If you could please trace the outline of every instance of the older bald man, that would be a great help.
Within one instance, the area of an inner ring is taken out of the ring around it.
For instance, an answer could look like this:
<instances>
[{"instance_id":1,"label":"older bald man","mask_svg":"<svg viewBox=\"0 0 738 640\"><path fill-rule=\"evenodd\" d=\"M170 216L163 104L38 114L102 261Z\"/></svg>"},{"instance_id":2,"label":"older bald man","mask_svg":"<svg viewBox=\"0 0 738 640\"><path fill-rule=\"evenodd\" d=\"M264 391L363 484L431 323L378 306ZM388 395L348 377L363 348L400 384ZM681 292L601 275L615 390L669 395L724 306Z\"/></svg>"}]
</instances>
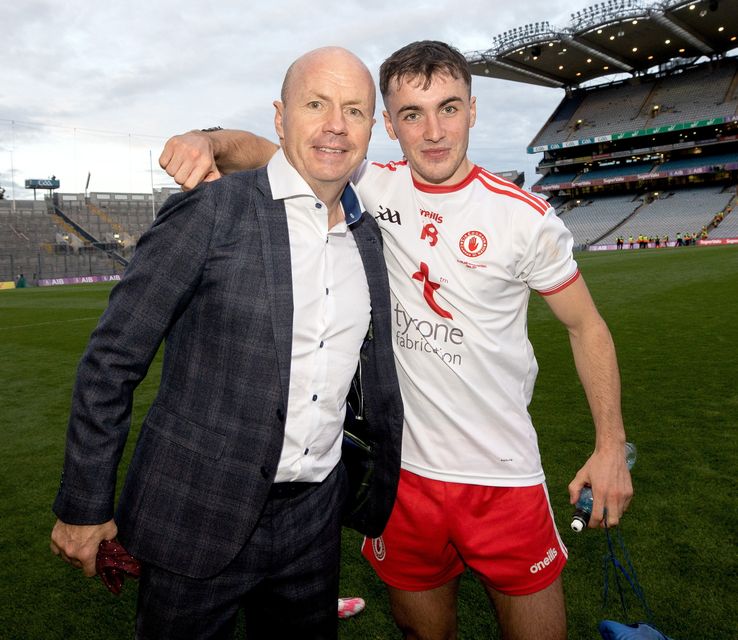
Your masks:
<instances>
[{"instance_id":1,"label":"older bald man","mask_svg":"<svg viewBox=\"0 0 738 640\"><path fill-rule=\"evenodd\" d=\"M81 361L73 399L62 482L53 509L59 518L52 532L52 551L90 576L95 574L95 556L100 540L116 537L142 564L136 637L160 640L231 637L239 608L244 607L248 638L336 638L341 511L348 484L340 461L345 398L361 357L365 407L373 431L368 436L376 457L375 481L364 509L353 516L356 529L378 535L389 517L398 482L402 408L391 348L389 290L377 223L366 214L348 179L365 156L374 119L374 84L366 67L348 50L325 47L302 56L288 70L274 116L281 149L264 169L236 174L168 200L143 238L123 279L117 287ZM133 392L165 337L166 349L160 390L144 422L114 516L115 473L129 430Z\"/></svg>"}]
</instances>

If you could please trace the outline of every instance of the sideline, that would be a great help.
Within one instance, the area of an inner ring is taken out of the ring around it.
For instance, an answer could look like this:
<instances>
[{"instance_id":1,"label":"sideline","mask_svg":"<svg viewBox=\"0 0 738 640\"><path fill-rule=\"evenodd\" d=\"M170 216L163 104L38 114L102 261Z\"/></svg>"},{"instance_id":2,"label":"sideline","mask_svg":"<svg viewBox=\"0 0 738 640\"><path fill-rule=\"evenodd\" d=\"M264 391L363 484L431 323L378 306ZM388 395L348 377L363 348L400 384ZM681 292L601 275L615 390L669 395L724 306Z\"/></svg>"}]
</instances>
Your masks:
<instances>
[{"instance_id":1,"label":"sideline","mask_svg":"<svg viewBox=\"0 0 738 640\"><path fill-rule=\"evenodd\" d=\"M697 240L697 246L738 245L738 238L723 238L709 239L704 240L700 239ZM588 245L586 251L606 251L639 250L638 246L629 247L625 246L618 250L616 244L609 244L605 245ZM661 245L659 248L676 248L676 241L673 240ZM649 242L647 248L657 248L653 242ZM637 241L633 244L638 245ZM626 245L630 244L626 241ZM682 248L688 248L686 246Z\"/></svg>"}]
</instances>

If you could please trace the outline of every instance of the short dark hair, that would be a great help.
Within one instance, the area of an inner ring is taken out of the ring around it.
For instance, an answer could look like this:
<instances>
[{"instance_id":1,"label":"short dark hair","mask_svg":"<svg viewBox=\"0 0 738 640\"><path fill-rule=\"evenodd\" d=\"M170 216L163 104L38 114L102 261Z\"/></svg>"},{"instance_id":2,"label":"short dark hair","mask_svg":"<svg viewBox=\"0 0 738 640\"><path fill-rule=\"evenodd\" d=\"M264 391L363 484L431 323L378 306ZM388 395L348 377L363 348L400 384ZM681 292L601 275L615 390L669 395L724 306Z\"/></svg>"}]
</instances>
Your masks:
<instances>
[{"instance_id":1,"label":"short dark hair","mask_svg":"<svg viewBox=\"0 0 738 640\"><path fill-rule=\"evenodd\" d=\"M427 40L414 42L396 51L383 62L380 68L380 89L382 96L386 99L392 81L399 85L406 77L418 77L424 79L423 89L429 89L434 75L441 74L447 74L456 79L463 79L471 94L471 75L467 61L459 50L443 42Z\"/></svg>"}]
</instances>

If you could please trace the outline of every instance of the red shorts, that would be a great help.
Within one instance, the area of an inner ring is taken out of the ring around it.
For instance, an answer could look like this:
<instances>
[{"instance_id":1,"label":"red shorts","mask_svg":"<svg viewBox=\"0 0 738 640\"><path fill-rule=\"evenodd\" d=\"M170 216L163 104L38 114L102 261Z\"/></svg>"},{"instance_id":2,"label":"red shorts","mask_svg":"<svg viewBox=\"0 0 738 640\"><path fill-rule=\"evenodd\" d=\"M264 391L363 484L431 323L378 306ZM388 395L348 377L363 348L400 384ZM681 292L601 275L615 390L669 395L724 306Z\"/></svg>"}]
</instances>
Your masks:
<instances>
[{"instance_id":1,"label":"red shorts","mask_svg":"<svg viewBox=\"0 0 738 640\"><path fill-rule=\"evenodd\" d=\"M556 530L545 484L528 487L494 487L446 482L430 479L402 470L397 499L387 527L380 538L363 540L362 552L382 580L390 586L407 591L424 591L442 586L462 573L467 565L487 584L495 590L511 595L525 595L535 593L549 586L560 574L566 562L567 551Z\"/></svg>"}]
</instances>

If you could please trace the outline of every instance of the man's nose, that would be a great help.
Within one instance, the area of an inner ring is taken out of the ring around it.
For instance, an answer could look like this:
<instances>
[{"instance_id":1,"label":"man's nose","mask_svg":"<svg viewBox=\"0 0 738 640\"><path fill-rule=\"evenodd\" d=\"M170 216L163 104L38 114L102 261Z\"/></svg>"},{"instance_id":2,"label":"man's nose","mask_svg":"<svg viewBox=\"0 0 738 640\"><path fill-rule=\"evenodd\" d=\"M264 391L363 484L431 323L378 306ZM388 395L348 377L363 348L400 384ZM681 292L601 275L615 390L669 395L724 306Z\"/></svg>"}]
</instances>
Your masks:
<instances>
[{"instance_id":1,"label":"man's nose","mask_svg":"<svg viewBox=\"0 0 738 640\"><path fill-rule=\"evenodd\" d=\"M436 142L440 140L444 137L444 133L443 128L437 116L435 115L431 115L425 118L425 124L424 137L427 141Z\"/></svg>"},{"instance_id":2,"label":"man's nose","mask_svg":"<svg viewBox=\"0 0 738 640\"><path fill-rule=\"evenodd\" d=\"M347 130L346 119L345 115L342 109L338 108L331 108L328 112L324 127L326 131L338 135L345 134Z\"/></svg>"}]
</instances>

